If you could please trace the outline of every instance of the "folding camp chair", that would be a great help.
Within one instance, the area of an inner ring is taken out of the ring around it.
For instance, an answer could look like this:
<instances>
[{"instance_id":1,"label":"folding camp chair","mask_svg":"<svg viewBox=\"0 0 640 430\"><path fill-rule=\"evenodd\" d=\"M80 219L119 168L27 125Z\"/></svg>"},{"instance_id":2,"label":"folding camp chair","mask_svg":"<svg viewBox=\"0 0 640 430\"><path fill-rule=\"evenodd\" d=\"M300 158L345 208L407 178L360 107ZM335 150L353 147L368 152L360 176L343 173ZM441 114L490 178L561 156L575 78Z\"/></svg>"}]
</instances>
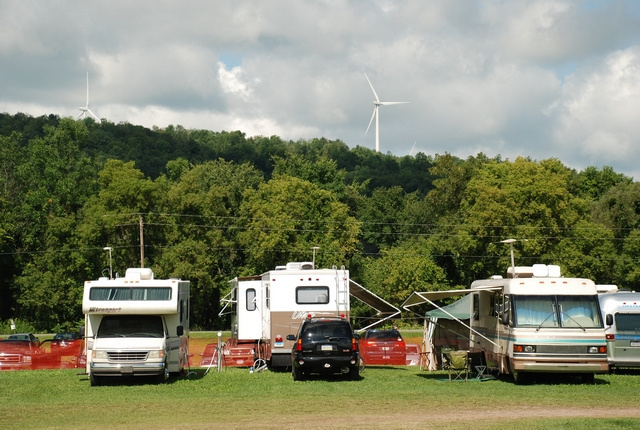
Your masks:
<instances>
[{"instance_id":1,"label":"folding camp chair","mask_svg":"<svg viewBox=\"0 0 640 430\"><path fill-rule=\"evenodd\" d=\"M449 378L450 382L460 379L461 380L464 375L464 380L468 382L468 378L470 363L468 351L458 350L456 351L451 351L449 355L450 357L449 374Z\"/></svg>"}]
</instances>

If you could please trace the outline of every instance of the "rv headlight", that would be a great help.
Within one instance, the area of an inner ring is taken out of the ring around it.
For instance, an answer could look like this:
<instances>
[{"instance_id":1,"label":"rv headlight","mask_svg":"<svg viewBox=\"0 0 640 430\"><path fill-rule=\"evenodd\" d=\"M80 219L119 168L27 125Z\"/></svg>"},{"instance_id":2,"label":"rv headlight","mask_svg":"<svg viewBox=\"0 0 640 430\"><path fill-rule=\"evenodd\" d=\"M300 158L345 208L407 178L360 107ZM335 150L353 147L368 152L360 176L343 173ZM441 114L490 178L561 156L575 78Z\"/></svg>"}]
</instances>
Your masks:
<instances>
[{"instance_id":1,"label":"rv headlight","mask_svg":"<svg viewBox=\"0 0 640 430\"><path fill-rule=\"evenodd\" d=\"M536 349L535 345L514 345L513 347L513 351L517 353L535 353Z\"/></svg>"},{"instance_id":2,"label":"rv headlight","mask_svg":"<svg viewBox=\"0 0 640 430\"><path fill-rule=\"evenodd\" d=\"M149 350L148 358L157 359L159 359L164 358L165 354L165 351L163 350L151 350L150 352Z\"/></svg>"},{"instance_id":3,"label":"rv headlight","mask_svg":"<svg viewBox=\"0 0 640 430\"><path fill-rule=\"evenodd\" d=\"M589 354L606 353L607 351L607 347L605 346L589 346L588 348L588 352Z\"/></svg>"},{"instance_id":4,"label":"rv headlight","mask_svg":"<svg viewBox=\"0 0 640 430\"><path fill-rule=\"evenodd\" d=\"M101 350L95 350L95 348L92 352L92 358L97 359L108 359L108 356L107 351Z\"/></svg>"}]
</instances>

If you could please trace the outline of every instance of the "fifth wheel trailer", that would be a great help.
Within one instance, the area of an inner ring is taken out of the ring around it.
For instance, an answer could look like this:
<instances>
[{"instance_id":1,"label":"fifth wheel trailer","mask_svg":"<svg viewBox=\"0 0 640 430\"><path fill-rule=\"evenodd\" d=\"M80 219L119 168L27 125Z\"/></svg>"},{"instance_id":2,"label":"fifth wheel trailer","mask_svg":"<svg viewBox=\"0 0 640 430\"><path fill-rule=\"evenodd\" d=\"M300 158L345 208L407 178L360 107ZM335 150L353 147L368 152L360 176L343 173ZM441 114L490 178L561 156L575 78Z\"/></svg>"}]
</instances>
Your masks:
<instances>
[{"instance_id":1,"label":"fifth wheel trailer","mask_svg":"<svg viewBox=\"0 0 640 430\"><path fill-rule=\"evenodd\" d=\"M374 322L358 331L363 331L372 326L399 315L399 309L350 279L348 270L344 268L315 268L313 262L291 262L257 276L239 277L231 280L231 293L221 300L225 305L220 314L230 313L232 320L232 337L224 345L222 359L225 365L283 368L291 366L291 349L294 343L286 338L287 334L296 333L301 323L310 315L314 317L343 317L349 319L352 296L376 310L377 314Z\"/></svg>"}]
</instances>

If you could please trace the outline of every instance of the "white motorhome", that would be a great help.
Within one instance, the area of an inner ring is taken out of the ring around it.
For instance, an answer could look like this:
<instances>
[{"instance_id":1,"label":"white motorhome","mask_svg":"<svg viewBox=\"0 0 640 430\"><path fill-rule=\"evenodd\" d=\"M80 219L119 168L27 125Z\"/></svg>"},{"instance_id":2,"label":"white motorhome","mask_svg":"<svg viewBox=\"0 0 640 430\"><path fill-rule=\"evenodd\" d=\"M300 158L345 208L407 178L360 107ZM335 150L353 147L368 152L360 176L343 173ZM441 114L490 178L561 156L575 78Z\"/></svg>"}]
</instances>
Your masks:
<instances>
[{"instance_id":1,"label":"white motorhome","mask_svg":"<svg viewBox=\"0 0 640 430\"><path fill-rule=\"evenodd\" d=\"M605 321L605 332L607 341L608 359L610 368L640 368L640 293L627 291L619 291L609 290L615 292L609 292L598 295L603 317Z\"/></svg>"},{"instance_id":2,"label":"white motorhome","mask_svg":"<svg viewBox=\"0 0 640 430\"><path fill-rule=\"evenodd\" d=\"M316 317L343 317L348 319L350 315L350 296L354 296L376 310L377 314L376 322L360 330L361 331L399 314L400 310L366 289L349 278L349 271L344 268L317 269L312 262L291 262L257 276L235 278L230 281L232 288L230 294L221 300L225 305L219 315L225 315L229 306L232 317L232 338L224 345L223 356L224 364L245 366L265 364L269 367L291 367L291 349L294 343L286 339L287 334L296 333L301 323L309 315Z\"/></svg>"},{"instance_id":3,"label":"white motorhome","mask_svg":"<svg viewBox=\"0 0 640 430\"><path fill-rule=\"evenodd\" d=\"M85 282L83 298L83 312L85 316L86 370L92 385L99 385L105 377L124 376L155 376L158 381L164 381L170 373L179 372L188 366L189 309L190 282L177 279L155 279L152 270L147 268L131 268L126 271L125 277L113 279L105 278Z\"/></svg>"},{"instance_id":4,"label":"white motorhome","mask_svg":"<svg viewBox=\"0 0 640 430\"><path fill-rule=\"evenodd\" d=\"M483 353L488 367L500 373L513 375L516 382L521 382L529 373L571 373L581 375L585 381L592 381L595 373L608 373L607 347L596 287L592 280L579 278L565 278L561 276L559 266L535 265L531 267L510 267L508 273L511 277L494 276L489 279L474 281L469 289L432 292L414 292L402 306L408 310L419 304L428 303L445 312L434 300L468 294L473 297L469 302L469 320L468 324L455 317L468 331L470 350Z\"/></svg>"}]
</instances>

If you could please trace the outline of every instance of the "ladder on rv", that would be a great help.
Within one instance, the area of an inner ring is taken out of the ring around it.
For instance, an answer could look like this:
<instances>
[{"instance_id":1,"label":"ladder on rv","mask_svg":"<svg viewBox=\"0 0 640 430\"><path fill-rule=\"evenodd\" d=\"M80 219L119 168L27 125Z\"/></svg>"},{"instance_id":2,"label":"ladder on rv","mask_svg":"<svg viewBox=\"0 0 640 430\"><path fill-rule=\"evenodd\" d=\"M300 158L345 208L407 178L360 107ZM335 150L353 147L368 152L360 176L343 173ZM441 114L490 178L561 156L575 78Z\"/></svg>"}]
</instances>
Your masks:
<instances>
[{"instance_id":1,"label":"ladder on rv","mask_svg":"<svg viewBox=\"0 0 640 430\"><path fill-rule=\"evenodd\" d=\"M349 315L349 279L345 276L345 272L344 267L340 270L336 269L335 273L336 279L336 292L337 310L340 314Z\"/></svg>"}]
</instances>

